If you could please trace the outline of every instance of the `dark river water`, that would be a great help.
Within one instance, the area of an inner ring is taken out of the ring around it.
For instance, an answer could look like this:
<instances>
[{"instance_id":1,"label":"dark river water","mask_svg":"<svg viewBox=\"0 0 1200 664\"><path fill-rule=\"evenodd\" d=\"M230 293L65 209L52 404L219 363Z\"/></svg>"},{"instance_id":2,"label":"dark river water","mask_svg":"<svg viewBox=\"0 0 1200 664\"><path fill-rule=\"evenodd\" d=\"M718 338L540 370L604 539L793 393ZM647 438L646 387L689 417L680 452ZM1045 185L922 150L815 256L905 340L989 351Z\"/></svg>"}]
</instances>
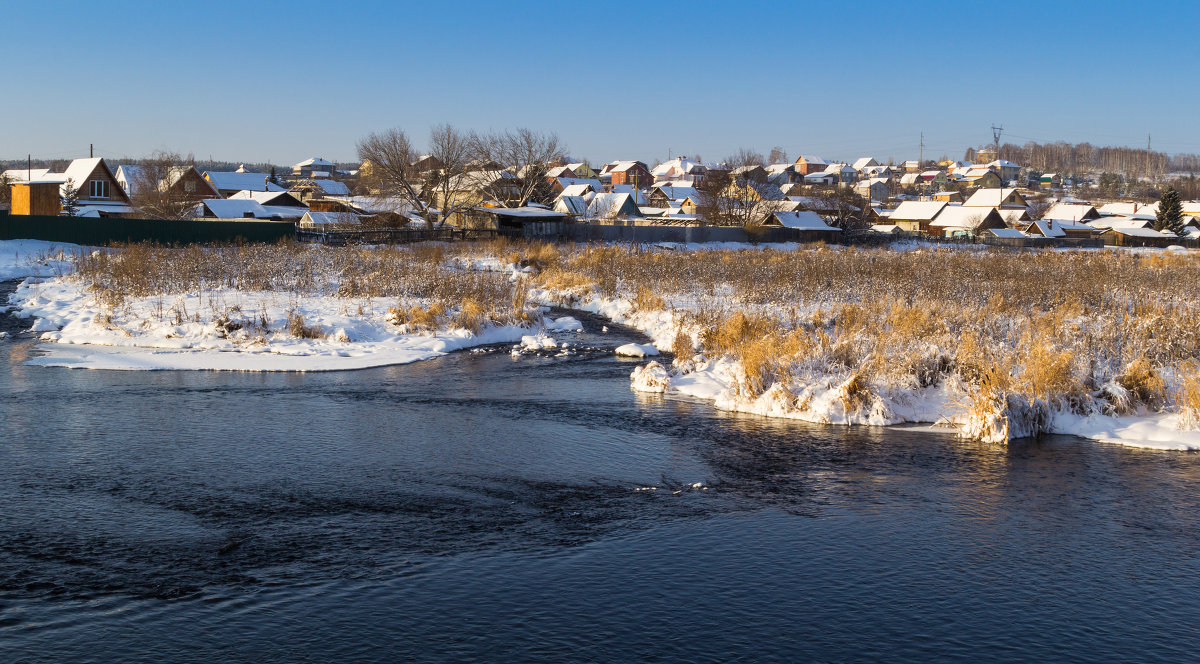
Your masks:
<instances>
[{"instance_id":1,"label":"dark river water","mask_svg":"<svg viewBox=\"0 0 1200 664\"><path fill-rule=\"evenodd\" d=\"M82 371L23 366L35 349L29 339L9 337L0 348L0 662L187 662L472 661L507 662L1196 661L1200 656L1200 458L1055 437L998 448L915 430L826 427L728 414L688 399L638 395L627 387L632 364L605 352L513 359L505 352L455 355L411 365L345 373L292 374ZM638 337L627 329L598 334L600 321L585 318L585 343L608 348Z\"/></svg>"}]
</instances>

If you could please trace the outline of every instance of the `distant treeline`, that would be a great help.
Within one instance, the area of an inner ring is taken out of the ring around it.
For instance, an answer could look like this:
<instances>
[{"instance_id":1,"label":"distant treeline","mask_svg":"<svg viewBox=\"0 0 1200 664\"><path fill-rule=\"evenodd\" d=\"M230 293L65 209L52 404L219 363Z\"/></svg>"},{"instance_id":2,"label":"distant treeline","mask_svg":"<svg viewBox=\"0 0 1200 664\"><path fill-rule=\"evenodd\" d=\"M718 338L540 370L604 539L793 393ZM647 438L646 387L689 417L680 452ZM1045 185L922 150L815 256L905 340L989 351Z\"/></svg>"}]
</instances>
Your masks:
<instances>
[{"instance_id":1,"label":"distant treeline","mask_svg":"<svg viewBox=\"0 0 1200 664\"><path fill-rule=\"evenodd\" d=\"M1162 152L1130 147L1101 147L1086 143L1073 144L1061 142L1042 144L1030 142L1023 145L1003 144L1000 148L999 157L1041 172L1052 172L1064 174L1115 173L1127 178L1154 177L1170 172L1200 172L1200 154L1178 154L1172 157ZM974 155L976 151L968 148L968 155Z\"/></svg>"}]
</instances>

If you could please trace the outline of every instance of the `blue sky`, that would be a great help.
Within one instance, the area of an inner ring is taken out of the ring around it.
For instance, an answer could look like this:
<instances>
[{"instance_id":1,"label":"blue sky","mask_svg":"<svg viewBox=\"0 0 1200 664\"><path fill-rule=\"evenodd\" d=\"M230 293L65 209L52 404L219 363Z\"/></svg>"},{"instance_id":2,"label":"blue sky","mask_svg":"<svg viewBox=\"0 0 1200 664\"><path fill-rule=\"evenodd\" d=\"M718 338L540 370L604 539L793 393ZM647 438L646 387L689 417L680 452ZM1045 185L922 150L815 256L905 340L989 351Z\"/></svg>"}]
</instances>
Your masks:
<instances>
[{"instance_id":1,"label":"blue sky","mask_svg":"<svg viewBox=\"0 0 1200 664\"><path fill-rule=\"evenodd\" d=\"M287 164L311 156L353 161L355 140L372 131L400 126L422 140L436 122L482 130L521 126L556 132L576 158L662 160L671 152L719 159L744 146L766 152L773 146L833 158L914 159L924 131L927 157L960 157L965 147L990 142L990 125L1004 124L1006 142L1061 140L1144 147L1149 133L1157 150L1200 153L1197 74L1200 3L1057 2L1021 3L715 3L329 2L41 2L4 4L6 83L0 114L0 158L85 156L90 142L103 157L139 156L161 148L213 158Z\"/></svg>"}]
</instances>

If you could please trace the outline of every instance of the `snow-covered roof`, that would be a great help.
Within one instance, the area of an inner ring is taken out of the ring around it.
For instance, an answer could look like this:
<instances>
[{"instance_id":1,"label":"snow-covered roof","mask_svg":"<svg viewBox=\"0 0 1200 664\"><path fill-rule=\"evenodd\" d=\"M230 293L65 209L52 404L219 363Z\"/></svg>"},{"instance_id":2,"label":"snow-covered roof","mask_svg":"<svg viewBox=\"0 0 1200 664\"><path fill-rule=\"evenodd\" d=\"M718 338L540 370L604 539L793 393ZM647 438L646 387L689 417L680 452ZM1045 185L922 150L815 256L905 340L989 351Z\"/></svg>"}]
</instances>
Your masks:
<instances>
[{"instance_id":1,"label":"snow-covered roof","mask_svg":"<svg viewBox=\"0 0 1200 664\"><path fill-rule=\"evenodd\" d=\"M63 171L64 181L69 180L73 182L74 186L82 190L87 179L100 163L103 158L74 159L69 166Z\"/></svg>"},{"instance_id":2,"label":"snow-covered roof","mask_svg":"<svg viewBox=\"0 0 1200 664\"><path fill-rule=\"evenodd\" d=\"M1004 204L1006 200L1014 196L1017 192L1013 189L999 188L984 188L976 191L968 198L964 201L963 205L969 207L998 207Z\"/></svg>"},{"instance_id":3,"label":"snow-covered roof","mask_svg":"<svg viewBox=\"0 0 1200 664\"><path fill-rule=\"evenodd\" d=\"M796 163L800 163L801 161L806 164L819 165L827 164L826 160L816 155L800 155L797 159Z\"/></svg>"},{"instance_id":4,"label":"snow-covered roof","mask_svg":"<svg viewBox=\"0 0 1200 664\"><path fill-rule=\"evenodd\" d=\"M582 195L564 195L559 196L555 201L553 208L555 211L578 216L584 215L588 207L588 203Z\"/></svg>"},{"instance_id":5,"label":"snow-covered roof","mask_svg":"<svg viewBox=\"0 0 1200 664\"><path fill-rule=\"evenodd\" d=\"M612 193L617 193L628 194L633 197L633 199L636 205L644 205L648 203L642 190L636 188L632 185L625 184L623 185L612 185ZM597 193L603 193L598 188Z\"/></svg>"},{"instance_id":6,"label":"snow-covered roof","mask_svg":"<svg viewBox=\"0 0 1200 664\"><path fill-rule=\"evenodd\" d=\"M339 181L328 179L321 179L311 181L320 188L325 195L334 196L343 196L351 194L349 188L345 183Z\"/></svg>"},{"instance_id":7,"label":"snow-covered roof","mask_svg":"<svg viewBox=\"0 0 1200 664\"><path fill-rule=\"evenodd\" d=\"M1168 231L1157 231L1151 228L1131 227L1112 227L1102 232L1110 232L1127 236L1149 238L1173 238L1178 236Z\"/></svg>"},{"instance_id":8,"label":"snow-covered roof","mask_svg":"<svg viewBox=\"0 0 1200 664\"><path fill-rule=\"evenodd\" d=\"M293 166L294 169L310 166L319 167L326 167L330 169L335 166L333 163L321 158L314 157L305 160L298 163Z\"/></svg>"},{"instance_id":9,"label":"snow-covered roof","mask_svg":"<svg viewBox=\"0 0 1200 664\"><path fill-rule=\"evenodd\" d=\"M565 186L560 196L566 196L581 197L589 191L595 191L598 189L591 184L583 183L573 184Z\"/></svg>"},{"instance_id":10,"label":"snow-covered roof","mask_svg":"<svg viewBox=\"0 0 1200 664\"><path fill-rule=\"evenodd\" d=\"M599 179L595 179L571 177L560 177L556 179L565 189L572 186L581 185L589 186L595 191L603 191L603 185ZM571 194L574 195L582 195L580 194Z\"/></svg>"},{"instance_id":11,"label":"snow-covered roof","mask_svg":"<svg viewBox=\"0 0 1200 664\"><path fill-rule=\"evenodd\" d=\"M255 191L243 190L229 196L228 199L245 200L253 200L263 205L267 205L278 204L279 201L284 200L291 202L296 200L288 191Z\"/></svg>"},{"instance_id":12,"label":"snow-covered roof","mask_svg":"<svg viewBox=\"0 0 1200 664\"><path fill-rule=\"evenodd\" d=\"M247 199L207 199L201 201L202 207L207 208L208 214L202 215L225 219L234 219L245 218L248 214L255 218L265 218L270 216L264 207L256 201Z\"/></svg>"},{"instance_id":13,"label":"snow-covered roof","mask_svg":"<svg viewBox=\"0 0 1200 664\"><path fill-rule=\"evenodd\" d=\"M285 191L284 187L268 182L270 176L266 173L248 172L226 172L208 171L203 174L212 184L217 189L223 191L239 191L244 190L267 191Z\"/></svg>"},{"instance_id":14,"label":"snow-covered roof","mask_svg":"<svg viewBox=\"0 0 1200 664\"><path fill-rule=\"evenodd\" d=\"M953 205L946 205L936 216L930 225L943 228L953 228L971 230L977 229L986 218L992 213L994 209ZM892 218L896 218L894 212Z\"/></svg>"},{"instance_id":15,"label":"snow-covered roof","mask_svg":"<svg viewBox=\"0 0 1200 664\"><path fill-rule=\"evenodd\" d=\"M780 222L781 225L788 228L817 231L840 231L841 229L829 226L819 215L814 212L808 211L794 211L792 212L773 212L772 217Z\"/></svg>"},{"instance_id":16,"label":"snow-covered roof","mask_svg":"<svg viewBox=\"0 0 1200 664\"><path fill-rule=\"evenodd\" d=\"M888 234L903 232L900 226L893 224L876 224L871 226L870 230L874 232Z\"/></svg>"},{"instance_id":17,"label":"snow-covered roof","mask_svg":"<svg viewBox=\"0 0 1200 664\"><path fill-rule=\"evenodd\" d=\"M3 177L10 183L43 182L62 183L66 179L60 175L52 174L49 169L21 169L11 169L3 171Z\"/></svg>"},{"instance_id":18,"label":"snow-covered roof","mask_svg":"<svg viewBox=\"0 0 1200 664\"><path fill-rule=\"evenodd\" d=\"M504 216L533 219L541 218L548 219L559 219L565 217L564 213L542 207L524 206L526 207L507 208L485 207L474 207L475 210Z\"/></svg>"},{"instance_id":19,"label":"snow-covered roof","mask_svg":"<svg viewBox=\"0 0 1200 664\"><path fill-rule=\"evenodd\" d=\"M899 181L901 185L912 185L916 183L920 175L916 173L907 173L902 175Z\"/></svg>"},{"instance_id":20,"label":"snow-covered roof","mask_svg":"<svg viewBox=\"0 0 1200 664\"><path fill-rule=\"evenodd\" d=\"M606 218L626 214L641 214L630 193L598 193L589 204L587 211L588 216L600 218Z\"/></svg>"},{"instance_id":21,"label":"snow-covered roof","mask_svg":"<svg viewBox=\"0 0 1200 664\"><path fill-rule=\"evenodd\" d=\"M853 162L852 167L856 170L862 170L866 167L875 165L878 163L871 157L862 157Z\"/></svg>"},{"instance_id":22,"label":"snow-covered roof","mask_svg":"<svg viewBox=\"0 0 1200 664\"><path fill-rule=\"evenodd\" d=\"M334 224L354 224L361 223L361 218L357 214L346 212L321 212L307 211L301 218L301 225L313 224L317 225Z\"/></svg>"},{"instance_id":23,"label":"snow-covered roof","mask_svg":"<svg viewBox=\"0 0 1200 664\"><path fill-rule=\"evenodd\" d=\"M937 201L905 201L900 204L892 213L890 217L893 220L932 220L948 206L947 202Z\"/></svg>"},{"instance_id":24,"label":"snow-covered roof","mask_svg":"<svg viewBox=\"0 0 1200 664\"><path fill-rule=\"evenodd\" d=\"M1019 238L1028 237L1025 233L1018 229L1014 228L995 228L993 229L988 229L986 232L991 234L996 237L1005 238Z\"/></svg>"},{"instance_id":25,"label":"snow-covered roof","mask_svg":"<svg viewBox=\"0 0 1200 664\"><path fill-rule=\"evenodd\" d=\"M1145 218L1126 216L1109 216L1087 221L1087 225L1093 228L1103 229L1116 228L1147 228L1153 226L1154 220Z\"/></svg>"},{"instance_id":26,"label":"snow-covered roof","mask_svg":"<svg viewBox=\"0 0 1200 664\"><path fill-rule=\"evenodd\" d=\"M681 201L687 198L691 198L695 201L699 196L699 191L694 187L686 187L661 185L653 188L659 190L670 200Z\"/></svg>"},{"instance_id":27,"label":"snow-covered roof","mask_svg":"<svg viewBox=\"0 0 1200 664\"><path fill-rule=\"evenodd\" d=\"M1036 234L1049 238L1060 237L1065 237L1066 234L1061 224L1057 223L1051 219L1034 220L1026 229L1026 233L1033 234L1036 230Z\"/></svg>"},{"instance_id":28,"label":"snow-covered roof","mask_svg":"<svg viewBox=\"0 0 1200 664\"><path fill-rule=\"evenodd\" d=\"M1128 216L1137 212L1143 205L1136 202L1112 202L1101 206L1096 210L1103 216Z\"/></svg>"},{"instance_id":29,"label":"snow-covered roof","mask_svg":"<svg viewBox=\"0 0 1200 664\"><path fill-rule=\"evenodd\" d=\"M1092 205L1059 202L1049 208L1043 216L1043 218L1047 219L1077 221L1097 216L1096 210Z\"/></svg>"}]
</instances>

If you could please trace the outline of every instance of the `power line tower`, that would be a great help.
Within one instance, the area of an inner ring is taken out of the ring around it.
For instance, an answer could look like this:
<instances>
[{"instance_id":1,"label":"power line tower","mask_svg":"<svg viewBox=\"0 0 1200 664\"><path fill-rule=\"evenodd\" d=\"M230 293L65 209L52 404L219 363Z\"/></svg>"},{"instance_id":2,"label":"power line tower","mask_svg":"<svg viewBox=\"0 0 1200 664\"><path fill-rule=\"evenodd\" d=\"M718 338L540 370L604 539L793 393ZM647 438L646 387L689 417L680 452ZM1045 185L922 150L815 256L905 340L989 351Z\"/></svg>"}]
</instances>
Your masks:
<instances>
[{"instance_id":1,"label":"power line tower","mask_svg":"<svg viewBox=\"0 0 1200 664\"><path fill-rule=\"evenodd\" d=\"M992 125L991 128L993 134L996 159L999 159L1000 155L999 151L1001 134L1003 130L1003 126L998 126Z\"/></svg>"}]
</instances>

